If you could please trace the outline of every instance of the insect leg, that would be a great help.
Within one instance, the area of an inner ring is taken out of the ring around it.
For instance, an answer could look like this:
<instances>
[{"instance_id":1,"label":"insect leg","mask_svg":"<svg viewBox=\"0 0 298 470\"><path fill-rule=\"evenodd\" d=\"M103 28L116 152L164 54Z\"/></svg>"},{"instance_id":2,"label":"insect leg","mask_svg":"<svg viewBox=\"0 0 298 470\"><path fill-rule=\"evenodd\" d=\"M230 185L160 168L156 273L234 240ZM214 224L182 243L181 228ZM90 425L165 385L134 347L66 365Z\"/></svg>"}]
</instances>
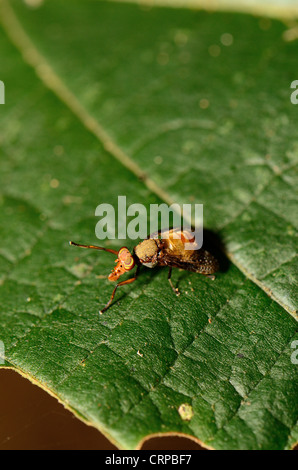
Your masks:
<instances>
[{"instance_id":1,"label":"insect leg","mask_svg":"<svg viewBox=\"0 0 298 470\"><path fill-rule=\"evenodd\" d=\"M169 267L168 278L168 280L173 291L177 296L180 295L179 289L174 287L172 281L171 282L172 267Z\"/></svg>"},{"instance_id":2,"label":"insect leg","mask_svg":"<svg viewBox=\"0 0 298 470\"><path fill-rule=\"evenodd\" d=\"M129 284L135 281L137 278L139 271L139 267L138 265L135 274L135 276L131 278L121 282L117 284L114 288L111 296L110 299L103 309L98 312L101 314L107 310L111 304L114 298L117 288L124 285Z\"/></svg>"}]
</instances>

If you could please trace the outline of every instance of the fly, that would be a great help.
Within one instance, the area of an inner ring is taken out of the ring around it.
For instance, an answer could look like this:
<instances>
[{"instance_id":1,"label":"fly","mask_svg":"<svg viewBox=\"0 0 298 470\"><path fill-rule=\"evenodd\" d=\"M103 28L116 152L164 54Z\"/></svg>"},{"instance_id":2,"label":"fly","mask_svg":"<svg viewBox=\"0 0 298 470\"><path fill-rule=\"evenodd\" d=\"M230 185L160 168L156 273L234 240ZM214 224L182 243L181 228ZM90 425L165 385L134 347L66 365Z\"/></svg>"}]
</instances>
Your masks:
<instances>
[{"instance_id":1,"label":"fly","mask_svg":"<svg viewBox=\"0 0 298 470\"><path fill-rule=\"evenodd\" d=\"M110 281L118 281L120 276L137 267L133 277L117 283L108 302L100 312L101 314L108 309L114 299L117 288L132 283L137 279L141 265L152 269L157 266L168 267L168 281L173 291L176 295L180 295L179 290L173 286L171 278L172 268L178 268L202 274L214 278L212 275L219 269L219 264L216 258L210 253L202 248L198 248L194 237L190 230L177 228L167 230L163 230L152 234L135 246L132 253L125 247L121 247L119 251L98 246L78 244L74 242L70 242L71 245L92 249L101 250L111 253L117 256L115 263L117 263L108 277ZM184 247L188 243L188 250Z\"/></svg>"}]
</instances>

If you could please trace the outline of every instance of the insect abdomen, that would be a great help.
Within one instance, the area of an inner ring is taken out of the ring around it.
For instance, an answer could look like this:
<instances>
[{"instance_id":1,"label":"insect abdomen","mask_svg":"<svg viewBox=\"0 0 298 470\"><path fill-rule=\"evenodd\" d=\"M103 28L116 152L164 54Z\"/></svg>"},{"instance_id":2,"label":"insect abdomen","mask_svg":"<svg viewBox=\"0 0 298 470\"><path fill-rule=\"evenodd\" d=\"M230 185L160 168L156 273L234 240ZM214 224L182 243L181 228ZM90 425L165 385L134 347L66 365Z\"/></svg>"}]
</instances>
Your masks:
<instances>
[{"instance_id":1,"label":"insect abdomen","mask_svg":"<svg viewBox=\"0 0 298 470\"><path fill-rule=\"evenodd\" d=\"M208 252L204 250L200 255L199 259L196 266L196 272L203 274L212 274L218 271L219 269L219 264L216 258Z\"/></svg>"}]
</instances>

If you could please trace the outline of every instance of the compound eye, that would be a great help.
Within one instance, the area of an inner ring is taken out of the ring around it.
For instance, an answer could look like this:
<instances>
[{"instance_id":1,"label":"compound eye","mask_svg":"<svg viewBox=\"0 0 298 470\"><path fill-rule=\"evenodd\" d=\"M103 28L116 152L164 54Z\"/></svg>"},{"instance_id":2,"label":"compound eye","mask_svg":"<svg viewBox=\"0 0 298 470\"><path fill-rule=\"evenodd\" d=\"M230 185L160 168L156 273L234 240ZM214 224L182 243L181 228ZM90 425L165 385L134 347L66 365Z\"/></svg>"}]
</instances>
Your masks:
<instances>
[{"instance_id":1,"label":"compound eye","mask_svg":"<svg viewBox=\"0 0 298 470\"><path fill-rule=\"evenodd\" d=\"M135 263L133 256L131 254L127 248L122 248L119 250L118 257L120 259L124 266L125 270L130 270L134 267Z\"/></svg>"},{"instance_id":2,"label":"compound eye","mask_svg":"<svg viewBox=\"0 0 298 470\"><path fill-rule=\"evenodd\" d=\"M130 254L130 258L129 256L124 262L124 265L126 270L130 270L134 267L135 263L133 258Z\"/></svg>"}]
</instances>

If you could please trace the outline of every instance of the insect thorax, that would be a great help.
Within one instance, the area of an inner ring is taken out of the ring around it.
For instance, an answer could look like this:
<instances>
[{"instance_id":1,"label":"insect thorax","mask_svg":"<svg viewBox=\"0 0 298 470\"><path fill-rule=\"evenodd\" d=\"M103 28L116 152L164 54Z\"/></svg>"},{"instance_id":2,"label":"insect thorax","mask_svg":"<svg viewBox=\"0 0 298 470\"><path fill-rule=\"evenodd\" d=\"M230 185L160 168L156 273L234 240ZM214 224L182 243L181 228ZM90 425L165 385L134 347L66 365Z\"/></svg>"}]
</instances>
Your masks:
<instances>
[{"instance_id":1,"label":"insect thorax","mask_svg":"<svg viewBox=\"0 0 298 470\"><path fill-rule=\"evenodd\" d=\"M149 268L153 268L157 264L158 252L158 247L156 241L153 239L146 239L139 243L134 249L135 254L139 260L141 264Z\"/></svg>"}]
</instances>

